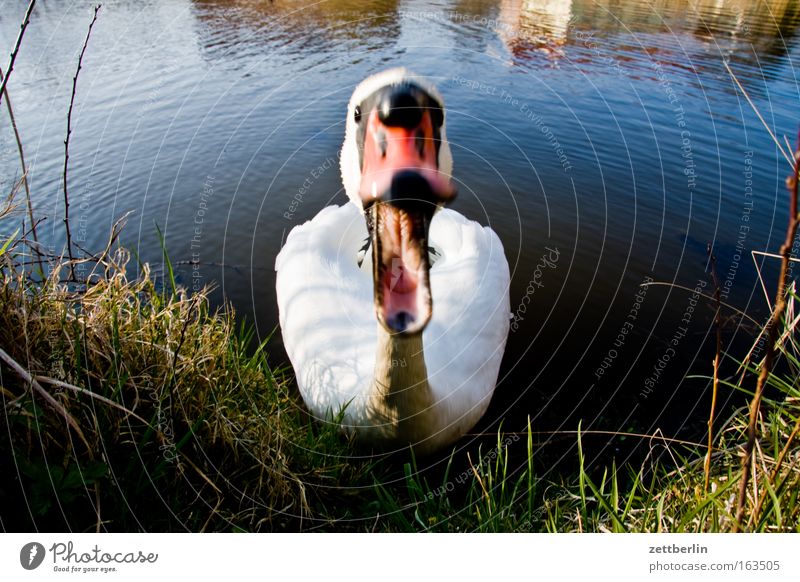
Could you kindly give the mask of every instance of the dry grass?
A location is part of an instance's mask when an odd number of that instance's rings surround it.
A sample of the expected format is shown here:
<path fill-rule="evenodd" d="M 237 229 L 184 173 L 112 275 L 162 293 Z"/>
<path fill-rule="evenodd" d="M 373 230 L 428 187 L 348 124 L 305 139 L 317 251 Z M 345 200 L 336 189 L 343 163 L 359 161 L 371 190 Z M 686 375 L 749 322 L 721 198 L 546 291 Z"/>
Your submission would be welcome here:
<path fill-rule="evenodd" d="M 34 280 L 28 260 L 32 259 L 24 239 L 13 239 L 0 257 L 0 377 L 3 413 L 0 417 L 0 471 L 18 477 L 0 489 L 5 527 L 26 529 L 34 525 L 78 529 L 251 529 L 298 528 L 310 511 L 309 498 L 314 498 L 314 485 L 339 474 L 343 469 L 326 461 L 325 447 L 346 447 L 338 437 L 318 439 L 283 376 L 269 368 L 263 346 L 252 349 L 249 334 L 237 328 L 232 310 L 211 311 L 206 292 L 189 295 L 169 280 L 155 281 L 146 265 L 139 276 L 129 277 L 130 254 L 114 244 L 115 235 L 104 252 L 75 266 L 76 273 L 85 268 L 85 283 L 65 283 L 70 263 L 57 257 L 48 263 L 46 280 Z M 9 218 L 9 206 L 0 215 Z"/>

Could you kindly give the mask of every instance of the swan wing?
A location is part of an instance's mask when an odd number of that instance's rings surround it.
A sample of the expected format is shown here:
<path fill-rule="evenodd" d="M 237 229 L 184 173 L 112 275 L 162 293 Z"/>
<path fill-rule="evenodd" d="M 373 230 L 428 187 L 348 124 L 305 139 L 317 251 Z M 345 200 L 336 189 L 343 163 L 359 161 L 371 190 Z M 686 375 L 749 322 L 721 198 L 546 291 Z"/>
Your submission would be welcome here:
<path fill-rule="evenodd" d="M 276 287 L 281 330 L 285 348 L 295 371 L 297 383 L 306 404 L 315 416 L 322 418 L 337 414 L 346 404 L 349 418 L 356 412 L 373 377 L 376 345 L 376 323 L 373 305 L 373 287 L 370 261 L 358 266 L 358 254 L 368 234 L 362 213 L 352 204 L 326 207 L 311 220 L 294 228 L 290 233 L 276 260 Z"/>
<path fill-rule="evenodd" d="M 432 320 L 422 334 L 429 383 L 442 410 L 441 416 L 449 418 L 441 430 L 461 436 L 477 422 L 486 410 L 496 383 L 509 329 L 509 268 L 500 239 L 492 229 L 481 225 L 452 210 L 444 209 L 435 214 L 430 231 L 430 243 L 440 254 L 430 273 L 433 302 Z"/>
<path fill-rule="evenodd" d="M 315 218 L 293 229 L 276 260 L 278 303 L 282 336 L 304 401 L 315 416 L 325 419 L 346 407 L 346 423 L 369 426 L 371 420 L 366 407 L 374 373 L 377 329 L 373 300 L 372 264 L 369 253 L 360 268 L 357 257 L 368 233 L 360 210 L 349 204 L 324 208 Z M 430 272 L 434 314 L 423 333 L 424 356 L 436 409 L 436 426 L 431 427 L 433 440 L 448 444 L 465 433 L 484 415 L 495 386 L 509 328 L 509 270 L 501 242 L 494 231 L 445 208 L 434 215 L 428 239 L 439 255 Z"/>

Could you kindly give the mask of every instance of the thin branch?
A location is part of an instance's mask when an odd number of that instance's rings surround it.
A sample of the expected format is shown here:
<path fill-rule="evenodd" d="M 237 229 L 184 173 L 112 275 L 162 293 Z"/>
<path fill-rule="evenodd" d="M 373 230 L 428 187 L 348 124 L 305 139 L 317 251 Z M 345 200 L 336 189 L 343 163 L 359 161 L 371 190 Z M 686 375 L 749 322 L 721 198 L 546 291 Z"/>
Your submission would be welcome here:
<path fill-rule="evenodd" d="M 713 373 L 712 396 L 708 422 L 707 452 L 704 462 L 704 489 L 707 493 L 709 487 L 711 463 L 713 451 L 713 426 L 715 415 L 719 383 L 719 370 L 721 355 L 721 311 L 720 288 L 716 270 L 716 259 L 710 243 L 707 248 L 713 284 L 714 284 L 714 298 L 716 306 L 715 318 L 716 336 L 716 345 L 715 356 L 713 362 Z"/>
<path fill-rule="evenodd" d="M 800 417 L 798 417 L 794 427 L 779 455 L 769 476 L 769 480 L 770 484 L 774 485 L 784 461 L 793 441 L 800 431 Z M 762 496 L 758 501 L 755 509 L 748 523 L 754 522 L 760 514 L 762 509 L 763 503 L 768 496 Z"/>
<path fill-rule="evenodd" d="M 32 232 L 34 241 L 38 244 L 38 238 L 35 226 L 36 222 L 33 214 L 31 197 L 28 179 L 28 173 L 21 139 L 13 110 L 7 88 L 5 86 L 0 96 L 4 96 L 6 101 L 6 105 L 16 141 L 21 167 L 22 175 L 22 179 L 26 194 L 26 199 L 30 221 L 33 227 Z M 0 81 L 6 79 L 0 67 Z"/>
<path fill-rule="evenodd" d="M 768 307 L 772 310 L 773 306 L 770 299 L 758 262 L 755 258 L 756 255 L 771 258 L 783 259 L 780 254 L 766 253 L 761 251 L 751 250 L 751 254 L 757 274 L 760 286 L 765 296 Z M 754 340 L 752 346 L 740 365 L 742 372 L 740 379 L 740 384 L 743 379 L 747 364 L 750 362 L 751 357 L 761 340 L 761 338 L 766 330 L 763 326 Z M 789 262 L 800 262 L 800 258 L 789 257 Z"/>
<path fill-rule="evenodd" d="M 800 417 L 798 417 L 794 427 L 779 455 L 776 461 L 772 472 L 771 473 L 770 478 L 771 482 L 774 482 L 778 475 L 787 454 L 794 440 L 800 432 Z"/>
<path fill-rule="evenodd" d="M 97 19 L 97 15 L 101 5 L 97 5 L 94 9 L 93 18 L 89 26 L 82 49 L 79 55 L 77 69 L 73 78 L 72 94 L 71 95 L 67 117 L 67 129 L 65 143 L 65 152 L 63 176 L 63 187 L 65 208 L 64 215 L 64 222 L 66 227 L 67 249 L 70 262 L 70 273 L 72 278 L 74 278 L 74 258 L 72 252 L 72 244 L 69 217 L 68 174 L 69 149 L 70 137 L 72 132 L 71 123 L 72 114 L 76 92 L 78 76 L 82 67 L 82 60 L 86 51 L 92 30 Z"/>
<path fill-rule="evenodd" d="M 784 148 L 762 116 L 761 114 L 751 99 L 748 93 L 730 68 L 727 60 L 722 60 L 728 72 L 744 96 L 759 119 L 766 129 L 784 158 L 788 161 L 790 165 L 794 166 L 794 162 L 788 152 Z"/>
<path fill-rule="evenodd" d="M 640 287 L 662 286 L 666 286 L 672 288 L 695 293 L 700 297 L 710 300 L 714 300 L 714 296 L 701 293 L 696 293 L 693 288 L 669 282 L 654 281 L 647 283 L 641 283 Z M 720 305 L 725 307 L 733 311 L 744 319 L 748 320 L 754 324 L 760 324 L 757 320 L 740 309 L 728 303 L 720 301 Z"/>
<path fill-rule="evenodd" d="M 46 391 L 36 379 L 15 360 L 0 347 L 0 358 L 40 395 L 44 400 L 60 414 L 73 429 L 91 454 L 92 450 L 77 422 L 61 403 L 58 402 L 50 393 Z"/>
<path fill-rule="evenodd" d="M 787 287 L 786 283 L 793 244 L 800 221 L 800 214 L 798 214 L 798 181 L 800 177 L 800 138 L 794 157 L 793 172 L 786 181 L 790 196 L 789 207 L 789 218 L 785 240 L 780 249 L 781 265 L 774 305 L 767 327 L 767 349 L 757 382 L 755 392 L 751 401 L 746 443 L 742 463 L 742 472 L 737 501 L 736 514 L 733 531 L 739 531 L 744 515 L 754 447 L 757 436 L 757 424 L 762 396 L 777 352 L 776 343 L 779 328 L 787 303 Z M 753 513 L 752 522 L 757 522 L 758 516 Z"/>
<path fill-rule="evenodd" d="M 29 23 L 31 14 L 33 10 L 36 0 L 31 0 L 26 11 L 22 24 L 20 26 L 20 31 L 18 35 L 14 49 L 10 55 L 10 59 L 6 75 L 0 84 L 0 100 L 6 91 L 6 86 L 13 70 L 14 64 L 26 29 Z"/>
<path fill-rule="evenodd" d="M 96 527 L 96 533 L 100 534 L 102 525 L 101 510 L 101 500 L 99 488 L 99 482 L 95 481 L 94 485 L 95 501 L 95 510 L 97 518 Z"/>
<path fill-rule="evenodd" d="M 23 267 L 34 266 L 38 269 L 41 275 L 44 276 L 44 273 L 42 265 L 46 263 L 46 257 L 44 252 L 40 250 L 42 246 L 27 238 L 29 233 L 32 232 L 33 228 L 45 220 L 44 218 L 35 221 L 37 222 L 30 228 L 22 233 L 19 237 L 7 250 L 15 249 L 18 246 L 23 246 L 29 248 L 33 248 L 39 258 L 29 261 L 22 260 L 18 264 Z"/>
<path fill-rule="evenodd" d="M 148 428 L 153 428 L 149 421 L 140 416 L 133 411 L 116 402 L 91 391 L 69 383 L 45 376 L 37 375 L 33 379 L 38 382 L 48 384 L 73 391 L 79 394 L 82 394 L 123 412 L 128 415 L 133 417 L 145 424 Z"/>

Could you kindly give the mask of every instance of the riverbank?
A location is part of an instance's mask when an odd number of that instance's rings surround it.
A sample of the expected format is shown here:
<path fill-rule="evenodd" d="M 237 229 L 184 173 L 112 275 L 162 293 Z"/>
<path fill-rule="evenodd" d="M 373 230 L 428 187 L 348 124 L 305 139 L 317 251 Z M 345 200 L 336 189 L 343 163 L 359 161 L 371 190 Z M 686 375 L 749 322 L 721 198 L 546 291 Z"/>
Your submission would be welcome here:
<path fill-rule="evenodd" d="M 238 324 L 232 308 L 211 309 L 206 288 L 192 293 L 176 285 L 169 266 L 163 276 L 154 276 L 146 264 L 132 277 L 132 256 L 112 237 L 105 251 L 79 259 L 85 277 L 76 280 L 68 258 L 42 257 L 46 279 L 36 275 L 34 247 L 20 231 L 0 242 L 0 375 L 3 413 L 0 420 L 0 520 L 7 531 L 485 531 L 522 532 L 608 531 L 729 531 L 734 529 L 747 420 L 747 410 L 739 410 L 716 427 L 707 487 L 704 472 L 705 448 L 672 440 L 669 435 L 617 436 L 647 439 L 652 450 L 641 464 L 586 468 L 577 426 L 578 470 L 573 474 L 538 478 L 536 460 L 540 450 L 533 426 L 524 434 L 500 434 L 488 444 L 459 446 L 433 470 L 409 451 L 373 457 L 340 434 L 333 423 L 323 424 L 310 420 L 292 384 L 291 371 L 270 367 L 267 342 L 253 347 L 251 331 Z M 800 531 L 800 449 L 797 438 L 800 399 L 797 321 L 788 316 L 780 334 L 781 372 L 770 375 L 758 419 L 758 435 L 741 528 L 750 531 Z M 754 362 L 740 380 L 723 381 L 720 390 L 750 390 L 757 370 Z M 4 227 L 22 222 L 23 210 L 10 206 L 0 211 Z M 793 314 L 795 296 L 791 294 L 789 314 Z"/>

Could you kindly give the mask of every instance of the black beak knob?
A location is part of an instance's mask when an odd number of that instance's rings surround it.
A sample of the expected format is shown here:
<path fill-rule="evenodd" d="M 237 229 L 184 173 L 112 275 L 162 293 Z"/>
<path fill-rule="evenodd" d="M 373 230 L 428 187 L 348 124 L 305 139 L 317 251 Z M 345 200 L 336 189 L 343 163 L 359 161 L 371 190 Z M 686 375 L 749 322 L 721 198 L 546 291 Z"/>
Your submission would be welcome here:
<path fill-rule="evenodd" d="M 389 203 L 401 209 L 432 213 L 439 201 L 427 179 L 414 170 L 403 170 L 393 176 L 390 188 Z"/>
<path fill-rule="evenodd" d="M 409 85 L 396 85 L 387 90 L 381 98 L 378 108 L 378 118 L 384 125 L 394 127 L 402 127 L 408 129 L 414 129 L 420 124 L 424 110 L 417 91 Z"/>

